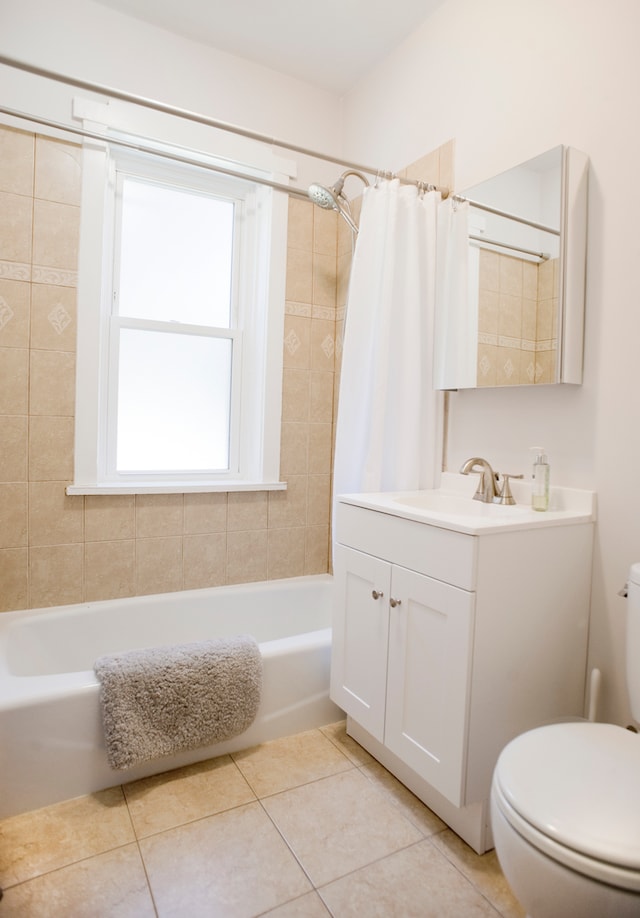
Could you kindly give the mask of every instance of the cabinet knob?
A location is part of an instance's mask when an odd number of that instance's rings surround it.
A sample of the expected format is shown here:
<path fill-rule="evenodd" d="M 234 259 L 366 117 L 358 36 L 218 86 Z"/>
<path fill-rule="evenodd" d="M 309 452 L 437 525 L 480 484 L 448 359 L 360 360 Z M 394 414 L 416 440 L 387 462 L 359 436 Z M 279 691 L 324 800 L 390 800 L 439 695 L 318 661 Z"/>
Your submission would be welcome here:
<path fill-rule="evenodd" d="M 392 608 L 396 608 L 396 607 L 401 605 L 401 601 L 400 599 L 396 599 L 392 597 L 391 599 L 390 597 L 389 603 Z"/>
<path fill-rule="evenodd" d="M 382 591 L 377 591 L 374 589 L 371 594 L 373 599 L 376 600 L 383 597 L 383 595 L 384 595 Z"/>

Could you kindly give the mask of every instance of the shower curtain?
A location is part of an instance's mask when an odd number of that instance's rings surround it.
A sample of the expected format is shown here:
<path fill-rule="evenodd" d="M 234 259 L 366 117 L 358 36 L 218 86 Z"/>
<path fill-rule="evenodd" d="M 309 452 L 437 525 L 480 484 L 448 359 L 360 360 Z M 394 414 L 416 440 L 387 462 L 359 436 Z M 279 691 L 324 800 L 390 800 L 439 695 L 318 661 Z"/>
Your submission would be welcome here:
<path fill-rule="evenodd" d="M 359 233 L 352 266 L 345 325 L 336 437 L 333 494 L 430 488 L 438 486 L 441 463 L 442 427 L 442 394 L 433 390 L 433 341 L 436 270 L 436 223 L 439 192 L 420 193 L 416 187 L 390 180 L 364 190 Z"/>

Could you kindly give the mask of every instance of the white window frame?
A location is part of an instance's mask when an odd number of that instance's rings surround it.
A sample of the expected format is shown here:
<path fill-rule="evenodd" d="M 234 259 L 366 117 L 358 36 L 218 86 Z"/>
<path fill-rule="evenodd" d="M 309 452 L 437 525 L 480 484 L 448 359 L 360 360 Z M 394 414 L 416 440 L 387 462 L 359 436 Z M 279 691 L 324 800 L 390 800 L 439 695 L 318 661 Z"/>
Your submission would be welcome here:
<path fill-rule="evenodd" d="M 112 443 L 114 381 L 109 379 L 109 353 L 111 330 L 119 324 L 110 317 L 113 292 L 113 238 L 116 167 L 131 168 L 142 156 L 152 175 L 171 175 L 171 168 L 147 155 L 121 150 L 114 144 L 86 141 L 84 145 L 78 292 L 78 341 L 76 383 L 76 413 L 74 482 L 67 489 L 68 494 L 143 493 L 285 489 L 287 484 L 279 480 L 280 436 L 287 223 L 287 195 L 255 182 L 247 193 L 246 183 L 194 167 L 193 180 L 214 191 L 245 187 L 242 241 L 238 267 L 243 281 L 238 305 L 242 345 L 242 359 L 236 369 L 240 375 L 240 405 L 235 407 L 238 424 L 235 436 L 233 467 L 227 472 L 213 475 L 199 473 L 138 475 L 117 473 L 114 467 Z"/>

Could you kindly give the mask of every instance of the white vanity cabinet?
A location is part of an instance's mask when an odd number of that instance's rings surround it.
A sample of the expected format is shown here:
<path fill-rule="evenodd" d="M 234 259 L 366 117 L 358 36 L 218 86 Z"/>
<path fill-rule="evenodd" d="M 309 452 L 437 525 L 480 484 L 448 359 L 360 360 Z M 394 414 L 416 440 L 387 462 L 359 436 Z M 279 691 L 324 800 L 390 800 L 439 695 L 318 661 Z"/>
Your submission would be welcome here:
<path fill-rule="evenodd" d="M 340 500 L 336 509 L 334 566 L 335 596 L 331 681 L 331 697 L 348 715 L 348 732 L 406 784 L 480 853 L 493 845 L 487 817 L 491 774 L 501 748 L 515 735 L 557 717 L 582 716 L 584 706 L 592 536 L 592 523 L 584 520 L 530 528 L 489 528 L 484 532 L 463 532 L 378 510 L 354 496 Z"/>

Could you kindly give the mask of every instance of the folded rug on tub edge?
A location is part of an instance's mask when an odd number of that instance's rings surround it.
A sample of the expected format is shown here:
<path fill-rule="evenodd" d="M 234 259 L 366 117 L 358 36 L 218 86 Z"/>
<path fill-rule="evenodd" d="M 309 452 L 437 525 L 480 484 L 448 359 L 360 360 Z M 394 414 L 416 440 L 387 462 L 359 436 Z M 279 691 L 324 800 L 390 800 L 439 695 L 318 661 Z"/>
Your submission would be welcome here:
<path fill-rule="evenodd" d="M 222 741 L 242 733 L 255 719 L 262 695 L 262 659 L 259 646 L 253 637 L 245 634 L 228 638 L 123 652 L 101 657 L 95 661 L 94 670 L 100 682 L 100 698 L 108 761 L 113 769 L 122 769 L 160 757 Z"/>

